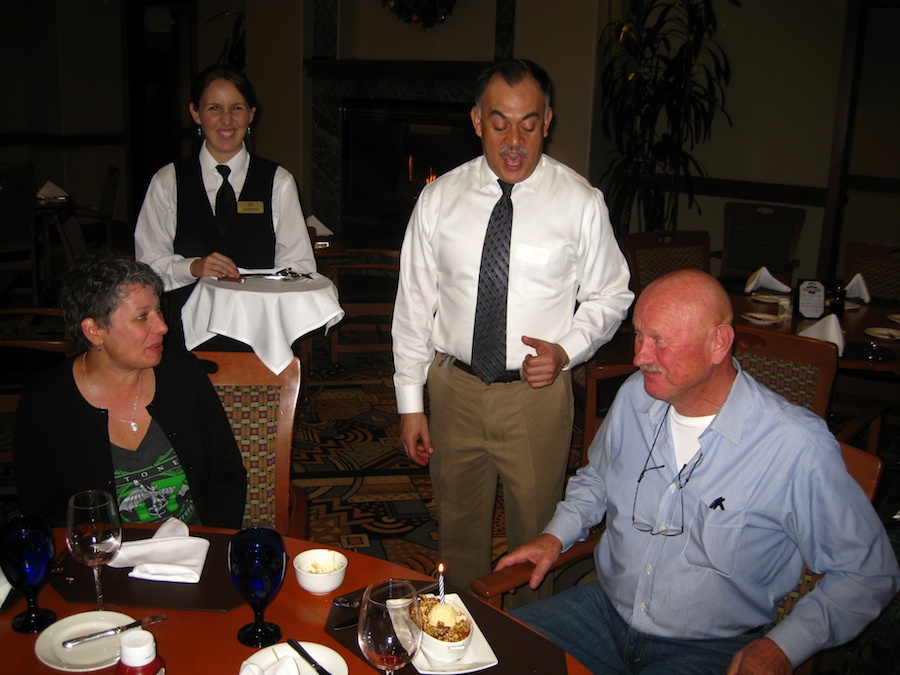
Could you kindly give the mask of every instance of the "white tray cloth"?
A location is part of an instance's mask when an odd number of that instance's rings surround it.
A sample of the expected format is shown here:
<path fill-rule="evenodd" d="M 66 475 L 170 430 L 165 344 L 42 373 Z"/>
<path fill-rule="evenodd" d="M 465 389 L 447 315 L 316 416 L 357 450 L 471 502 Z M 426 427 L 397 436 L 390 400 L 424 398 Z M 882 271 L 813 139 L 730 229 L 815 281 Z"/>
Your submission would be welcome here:
<path fill-rule="evenodd" d="M 285 369 L 293 357 L 292 345 L 295 340 L 323 326 L 328 329 L 339 322 L 345 315 L 339 304 L 337 289 L 327 277 L 314 272 L 311 278 L 285 281 L 255 278 L 245 279 L 243 283 L 220 281 L 213 277 L 201 278 L 182 309 L 182 320 L 187 350 L 192 350 L 218 333 L 249 345 L 267 367 L 276 375 Z"/>

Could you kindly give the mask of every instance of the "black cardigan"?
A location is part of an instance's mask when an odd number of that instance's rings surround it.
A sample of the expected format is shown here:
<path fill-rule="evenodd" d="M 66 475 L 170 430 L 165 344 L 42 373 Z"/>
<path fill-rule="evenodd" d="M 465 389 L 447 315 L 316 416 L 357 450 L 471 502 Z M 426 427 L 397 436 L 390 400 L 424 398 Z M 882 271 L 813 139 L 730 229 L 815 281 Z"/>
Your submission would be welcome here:
<path fill-rule="evenodd" d="M 115 495 L 114 474 L 109 441 L 107 412 L 90 405 L 78 391 L 72 371 L 73 361 L 69 360 L 38 377 L 24 388 L 15 420 L 13 446 L 20 509 L 25 514 L 44 517 L 53 527 L 64 526 L 68 499 L 74 493 L 89 489 L 104 489 Z M 214 388 L 193 354 L 167 349 L 159 365 L 155 367 L 156 393 L 147 410 L 166 433 L 183 466 L 202 525 L 237 529 L 241 527 L 247 488 L 246 472 L 230 426 Z"/>

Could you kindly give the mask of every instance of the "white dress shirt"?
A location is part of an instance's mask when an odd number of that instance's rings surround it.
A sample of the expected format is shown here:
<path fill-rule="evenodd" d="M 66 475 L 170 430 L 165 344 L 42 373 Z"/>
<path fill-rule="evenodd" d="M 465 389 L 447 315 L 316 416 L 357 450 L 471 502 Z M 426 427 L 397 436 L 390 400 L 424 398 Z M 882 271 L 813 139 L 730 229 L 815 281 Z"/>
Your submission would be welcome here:
<path fill-rule="evenodd" d="M 535 352 L 520 341 L 523 335 L 562 345 L 569 357 L 569 368 L 591 357 L 615 333 L 634 297 L 628 289 L 630 273 L 615 239 L 602 193 L 568 167 L 544 155 L 532 175 L 512 189 L 513 215 L 509 278 L 507 330 L 507 370 L 519 370 L 527 354 Z M 451 354 L 466 363 L 471 363 L 472 341 L 482 247 L 490 215 L 502 193 L 496 177 L 482 156 L 450 171 L 423 188 L 409 222 L 402 249 L 400 279 L 392 326 L 396 395 L 399 413 L 424 412 L 423 396 L 428 367 L 437 351 Z"/>
<path fill-rule="evenodd" d="M 190 272 L 190 264 L 198 258 L 187 258 L 173 251 L 177 222 L 177 187 L 175 166 L 170 163 L 159 170 L 152 178 L 136 223 L 135 238 L 135 253 L 137 259 L 150 265 L 162 278 L 165 290 L 169 291 L 192 284 L 197 280 Z M 294 177 L 285 169 L 279 165 L 275 172 L 271 202 L 273 224 L 276 242 L 274 255 L 275 269 L 290 267 L 299 272 L 310 273 L 316 271 L 316 265 Z M 204 141 L 199 156 L 202 177 L 211 208 L 215 212 L 216 195 L 224 179 L 216 169 L 218 163 L 209 152 Z M 231 169 L 229 180 L 239 200 L 251 158 L 245 146 L 226 163 Z"/>

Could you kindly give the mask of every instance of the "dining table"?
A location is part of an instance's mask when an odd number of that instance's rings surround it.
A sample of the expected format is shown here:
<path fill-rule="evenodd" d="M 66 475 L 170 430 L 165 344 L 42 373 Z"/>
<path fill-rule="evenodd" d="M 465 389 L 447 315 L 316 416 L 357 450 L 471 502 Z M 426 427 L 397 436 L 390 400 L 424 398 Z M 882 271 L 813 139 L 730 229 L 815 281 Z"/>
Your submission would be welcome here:
<path fill-rule="evenodd" d="M 210 546 L 199 584 L 150 581 L 128 577 L 129 568 L 102 568 L 106 609 L 134 619 L 164 614 L 167 619 L 143 629 L 152 633 L 169 673 L 212 673 L 237 675 L 246 659 L 256 662 L 268 651 L 268 656 L 287 646 L 258 649 L 242 645 L 237 638 L 238 629 L 252 621 L 252 609 L 242 601 L 233 585 L 227 567 L 227 545 L 234 531 L 217 528 L 191 526 L 191 535 L 209 539 Z M 303 551 L 322 546 L 313 542 L 284 536 L 288 570 L 280 590 L 265 611 L 265 620 L 276 624 L 283 630 L 282 644 L 290 638 L 338 653 L 350 675 L 378 673 L 362 656 L 357 645 L 356 630 L 334 628 L 356 615 L 357 610 L 334 606 L 335 597 L 360 591 L 375 580 L 392 577 L 410 580 L 418 587 L 435 580 L 424 573 L 358 552 L 339 549 L 349 560 L 344 581 L 334 592 L 318 595 L 303 590 L 296 580 L 291 560 Z M 532 673 L 586 675 L 589 671 L 566 652 L 505 613 L 448 584 L 447 592 L 457 592 L 496 658 L 497 664 L 480 672 L 501 675 Z M 12 617 L 26 608 L 21 598 L 0 610 L 0 668 L 1 672 L 34 674 L 62 672 L 64 668 L 52 668 L 43 662 L 57 657 L 46 652 L 53 625 L 44 631 L 49 636 L 39 643 L 40 635 L 16 633 L 11 626 Z M 66 555 L 61 571 L 54 574 L 38 596 L 39 606 L 54 611 L 60 621 L 77 621 L 79 613 L 95 611 L 93 582 L 89 569 Z M 145 538 L 153 534 L 151 529 L 126 527 L 124 540 Z M 57 551 L 65 551 L 65 529 L 54 529 Z M 109 675 L 115 672 L 114 663 L 94 671 Z M 397 673 L 410 675 L 419 671 L 410 664 Z M 428 668 L 426 672 L 454 672 L 454 667 Z M 301 673 L 315 673 L 302 663 Z M 37 656 L 38 645 L 44 658 Z"/>
<path fill-rule="evenodd" d="M 295 276 L 281 276 L 274 274 L 263 276 L 250 276 L 264 273 L 251 272 L 236 280 L 211 277 L 200 278 L 182 310 L 182 321 L 187 350 L 193 350 L 216 335 L 222 335 L 247 344 L 271 371 L 278 374 L 289 364 L 294 355 L 293 346 L 294 342 L 320 328 L 327 330 L 343 318 L 344 312 L 339 303 L 337 289 L 327 277 L 317 272 Z"/>

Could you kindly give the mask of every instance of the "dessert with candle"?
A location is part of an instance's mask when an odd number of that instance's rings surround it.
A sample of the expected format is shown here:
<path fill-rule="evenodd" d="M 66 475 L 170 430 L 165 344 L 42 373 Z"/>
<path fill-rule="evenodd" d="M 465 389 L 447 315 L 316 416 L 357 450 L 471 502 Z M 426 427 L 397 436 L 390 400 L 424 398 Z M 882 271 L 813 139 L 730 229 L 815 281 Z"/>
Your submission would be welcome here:
<path fill-rule="evenodd" d="M 438 598 L 420 595 L 420 603 L 423 627 L 427 634 L 439 640 L 447 642 L 459 642 L 465 640 L 471 634 L 471 623 L 464 611 L 454 605 L 447 603 L 442 604 Z"/>

